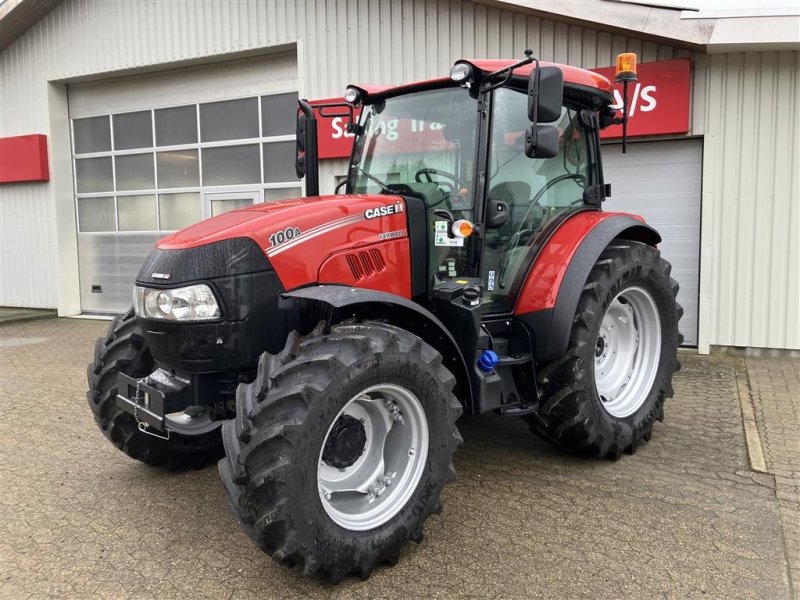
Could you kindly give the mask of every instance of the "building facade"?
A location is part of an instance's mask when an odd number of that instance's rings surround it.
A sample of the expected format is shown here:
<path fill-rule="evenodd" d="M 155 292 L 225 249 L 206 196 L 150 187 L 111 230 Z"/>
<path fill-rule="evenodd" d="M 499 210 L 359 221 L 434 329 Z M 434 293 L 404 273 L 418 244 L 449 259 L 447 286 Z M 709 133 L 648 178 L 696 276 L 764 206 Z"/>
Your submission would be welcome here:
<path fill-rule="evenodd" d="M 63 0 L 13 29 L 0 53 L 0 142 L 5 165 L 20 136 L 40 135 L 46 143 L 46 179 L 0 182 L 0 305 L 58 308 L 61 315 L 124 310 L 129 304 L 131 283 L 147 251 L 160 236 L 190 223 L 242 205 L 300 195 L 302 187 L 293 170 L 295 99 L 335 97 L 351 82 L 390 84 L 444 75 L 457 58 L 515 58 L 527 47 L 543 60 L 596 69 L 610 66 L 619 52 L 636 52 L 644 65 L 687 64 L 685 103 L 685 127 L 665 133 L 646 132 L 633 140 L 624 156 L 610 139 L 604 155 L 606 178 L 613 188 L 605 207 L 641 213 L 663 233 L 662 251 L 673 264 L 686 313 L 681 325 L 688 344 L 706 353 L 712 345 L 800 349 L 800 118 L 800 67 L 797 16 L 760 17 L 759 24 L 774 18 L 769 34 L 759 36 L 742 20 L 733 31 L 727 19 L 599 0 L 586 0 L 581 14 L 549 5 L 565 3 L 468 2 L 459 0 L 219 1 L 198 2 Z M 669 81 L 637 90 L 638 108 L 660 116 L 672 102 Z M 321 190 L 329 193 L 346 171 L 346 158 L 322 161 Z M 14 12 L 33 0 L 5 0 Z"/>

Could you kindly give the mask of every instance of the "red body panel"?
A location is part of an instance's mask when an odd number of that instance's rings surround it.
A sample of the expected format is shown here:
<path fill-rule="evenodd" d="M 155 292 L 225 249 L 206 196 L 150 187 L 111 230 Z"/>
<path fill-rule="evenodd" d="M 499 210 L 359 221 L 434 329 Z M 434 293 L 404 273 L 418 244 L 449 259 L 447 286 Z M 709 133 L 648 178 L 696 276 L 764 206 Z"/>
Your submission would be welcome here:
<path fill-rule="evenodd" d="M 581 212 L 571 217 L 558 228 L 540 252 L 522 287 L 513 311 L 516 316 L 554 307 L 561 283 L 565 273 L 575 252 L 593 228 L 606 219 L 623 213 L 594 211 L 590 212 Z M 640 220 L 644 222 L 642 218 L 636 215 L 628 215 Z"/>
<path fill-rule="evenodd" d="M 405 205 L 401 197 L 385 195 L 353 195 L 349 196 L 326 196 L 294 199 L 261 204 L 235 211 L 198 223 L 161 240 L 156 246 L 161 249 L 185 249 L 235 237 L 249 237 L 262 247 L 286 290 L 318 282 L 322 265 L 328 258 L 341 253 L 354 251 L 378 244 L 387 267 L 385 275 L 370 277 L 357 285 L 410 297 L 410 258 Z M 350 268 L 340 269 L 333 264 L 323 272 L 327 283 L 354 284 L 354 277 Z"/>
<path fill-rule="evenodd" d="M 387 292 L 411 299 L 411 275 L 409 265 L 410 250 L 408 237 L 398 239 L 384 242 L 366 249 L 340 252 L 329 257 L 320 267 L 318 279 L 319 283 L 340 283 L 360 288 Z"/>

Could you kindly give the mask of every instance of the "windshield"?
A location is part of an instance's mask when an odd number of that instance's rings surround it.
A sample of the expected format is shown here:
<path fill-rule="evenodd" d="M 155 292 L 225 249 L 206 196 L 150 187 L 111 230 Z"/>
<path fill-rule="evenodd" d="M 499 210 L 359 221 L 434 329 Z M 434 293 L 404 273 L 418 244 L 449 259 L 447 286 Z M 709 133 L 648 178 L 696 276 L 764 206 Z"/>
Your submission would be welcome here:
<path fill-rule="evenodd" d="M 364 108 L 361 119 L 363 130 L 357 141 L 350 175 L 351 191 L 355 193 L 376 193 L 391 191 L 399 184 L 404 184 L 424 199 L 429 208 L 441 208 L 451 210 L 471 210 L 477 122 L 477 104 L 462 87 L 452 87 L 398 96 Z"/>

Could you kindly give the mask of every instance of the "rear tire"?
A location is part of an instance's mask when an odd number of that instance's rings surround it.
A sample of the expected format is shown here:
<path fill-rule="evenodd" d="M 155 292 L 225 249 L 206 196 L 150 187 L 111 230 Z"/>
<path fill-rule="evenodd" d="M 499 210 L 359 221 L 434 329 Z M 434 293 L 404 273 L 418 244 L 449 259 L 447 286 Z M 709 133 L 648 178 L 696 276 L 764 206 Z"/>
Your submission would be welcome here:
<path fill-rule="evenodd" d="M 633 241 L 617 240 L 604 250 L 590 273 L 579 300 L 566 354 L 546 365 L 539 373 L 539 384 L 542 394 L 538 413 L 524 417 L 533 432 L 568 450 L 584 455 L 616 459 L 624 452 L 633 453 L 642 442 L 650 440 L 655 420 L 664 421 L 664 400 L 673 396 L 672 375 L 678 370 L 677 349 L 683 339 L 677 328 L 683 310 L 675 301 L 679 286 L 670 276 L 671 267 L 654 247 Z"/>
<path fill-rule="evenodd" d="M 96 422 L 105 436 L 119 449 L 132 458 L 152 466 L 165 466 L 169 469 L 198 468 L 205 466 L 219 459 L 223 452 L 219 427 L 209 433 L 193 436 L 171 433 L 169 440 L 162 439 L 140 431 L 133 416 L 117 407 L 117 374 L 123 373 L 131 377 L 140 378 L 150 374 L 155 368 L 154 360 L 141 333 L 132 308 L 123 316 L 118 316 L 113 319 L 106 336 L 97 340 L 93 362 L 88 366 L 87 373 L 88 385 L 87 400 Z"/>
<path fill-rule="evenodd" d="M 255 382 L 238 386 L 236 419 L 222 425 L 226 456 L 218 465 L 227 492 L 229 505 L 245 532 L 272 558 L 288 566 L 299 566 L 306 575 L 338 581 L 351 574 L 366 579 L 378 563 L 396 564 L 402 546 L 410 539 L 421 542 L 423 525 L 430 514 L 440 509 L 439 498 L 444 484 L 456 478 L 451 457 L 462 440 L 454 424 L 463 409 L 452 393 L 455 379 L 442 364 L 442 356 L 416 336 L 385 323 L 337 324 L 325 335 L 320 327 L 306 337 L 291 333 L 281 354 L 262 354 Z M 335 492 L 326 498 L 324 488 L 340 474 L 355 472 L 371 458 L 372 438 L 378 435 L 366 412 L 346 412 L 356 402 L 392 405 L 381 393 L 393 393 L 404 420 L 386 418 L 390 428 L 380 448 L 386 464 L 367 472 L 389 473 L 394 451 L 397 476 L 372 499 L 364 492 Z M 407 448 L 409 438 L 397 441 L 416 421 L 421 440 L 425 436 L 426 457 Z M 368 513 L 384 501 L 389 508 Z M 412 465 L 404 478 L 404 464 Z"/>

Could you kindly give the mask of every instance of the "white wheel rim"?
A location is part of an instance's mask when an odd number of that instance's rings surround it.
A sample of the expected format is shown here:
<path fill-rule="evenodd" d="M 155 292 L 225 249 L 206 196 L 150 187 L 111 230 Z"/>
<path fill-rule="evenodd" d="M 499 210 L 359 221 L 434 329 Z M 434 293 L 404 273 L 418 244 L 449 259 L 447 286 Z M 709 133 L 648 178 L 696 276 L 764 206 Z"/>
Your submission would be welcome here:
<path fill-rule="evenodd" d="M 322 505 L 333 521 L 343 528 L 360 531 L 373 529 L 389 521 L 406 505 L 421 479 L 427 460 L 429 441 L 428 423 L 424 409 L 416 396 L 405 388 L 392 384 L 381 384 L 365 389 L 350 400 L 331 422 L 322 444 L 318 459 L 317 482 Z M 354 418 L 362 423 L 365 440 L 361 454 L 348 466 L 341 468 L 332 465 L 323 458 L 329 438 L 336 424 L 342 416 Z"/>
<path fill-rule="evenodd" d="M 659 364 L 661 345 L 661 328 L 660 317 L 654 300 L 650 293 L 641 287 L 629 287 L 620 292 L 610 304 L 603 318 L 595 348 L 594 373 L 596 388 L 604 409 L 614 417 L 623 418 L 635 413 L 647 399 L 654 382 Z"/>

